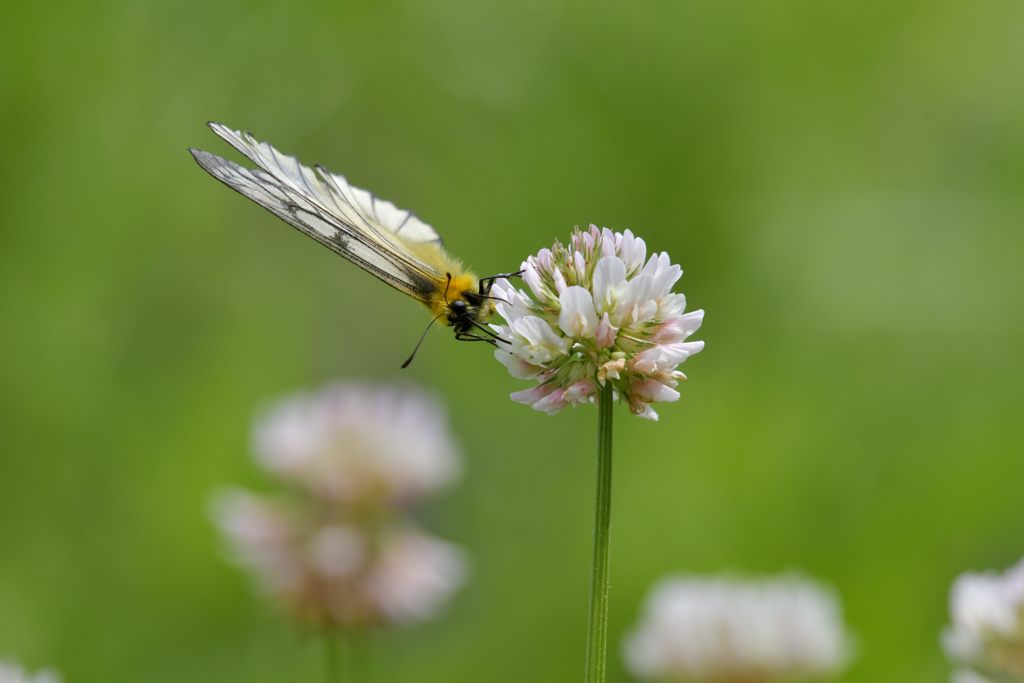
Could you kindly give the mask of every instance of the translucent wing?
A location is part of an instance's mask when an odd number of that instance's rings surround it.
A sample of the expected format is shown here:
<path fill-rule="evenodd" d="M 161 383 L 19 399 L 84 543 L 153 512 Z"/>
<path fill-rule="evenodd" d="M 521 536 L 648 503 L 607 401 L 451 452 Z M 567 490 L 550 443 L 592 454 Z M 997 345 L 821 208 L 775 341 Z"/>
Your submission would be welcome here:
<path fill-rule="evenodd" d="M 357 226 L 367 228 L 378 234 L 393 236 L 412 244 L 432 242 L 441 245 L 441 239 L 436 231 L 409 211 L 398 208 L 389 201 L 379 199 L 367 191 L 350 185 L 344 176 L 332 173 L 317 165 L 314 170 L 301 164 L 297 158 L 282 154 L 268 143 L 256 140 L 250 133 L 238 131 L 218 123 L 209 123 L 210 129 L 268 173 L 297 191 L 310 195 L 311 199 Z"/>
<path fill-rule="evenodd" d="M 379 235 L 373 226 L 367 225 L 351 207 L 344 213 L 331 210 L 321 204 L 323 197 L 309 189 L 303 191 L 271 174 L 257 169 L 250 169 L 205 151 L 192 149 L 191 153 L 202 168 L 216 178 L 330 249 L 361 267 L 393 287 L 426 304 L 443 276 L 400 245 L 389 234 Z M 315 176 L 308 181 L 323 182 Z M 300 166 L 305 172 L 314 173 Z"/>
<path fill-rule="evenodd" d="M 441 239 L 432 228 L 414 215 L 349 184 L 343 176 L 332 174 L 322 167 L 308 168 L 293 157 L 282 154 L 267 143 L 257 141 L 249 134 L 236 131 L 216 123 L 210 123 L 211 129 L 257 165 L 260 169 L 248 169 L 216 155 L 200 150 L 190 150 L 200 166 L 216 178 L 259 204 L 301 231 L 401 291 L 426 304 L 444 278 L 443 274 L 412 252 L 409 247 L 424 244 L 440 245 Z"/>

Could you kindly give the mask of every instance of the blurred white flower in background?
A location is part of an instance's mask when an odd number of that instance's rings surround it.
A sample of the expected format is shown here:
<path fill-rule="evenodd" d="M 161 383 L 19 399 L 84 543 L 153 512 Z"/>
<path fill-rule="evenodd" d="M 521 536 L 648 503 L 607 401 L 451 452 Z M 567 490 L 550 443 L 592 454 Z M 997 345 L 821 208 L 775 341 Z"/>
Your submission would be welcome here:
<path fill-rule="evenodd" d="M 264 592 L 300 621 L 318 626 L 348 629 L 411 623 L 433 617 L 464 581 L 467 571 L 462 551 L 421 531 L 405 515 L 409 503 L 453 481 L 459 471 L 459 455 L 438 403 L 417 390 L 336 384 L 321 391 L 286 399 L 259 418 L 255 427 L 257 459 L 272 474 L 294 486 L 288 496 L 270 496 L 234 489 L 223 492 L 214 500 L 213 515 L 234 561 L 254 575 Z"/>
<path fill-rule="evenodd" d="M 982 680 L 988 679 L 1017 683 L 1024 683 L 1024 559 L 1014 567 L 1002 574 L 993 572 L 964 574 L 957 579 L 952 588 L 950 603 L 952 623 L 945 633 L 943 639 L 947 653 L 953 660 L 978 674 Z"/>
<path fill-rule="evenodd" d="M 359 628 L 385 624 L 406 624 L 431 618 L 463 582 L 466 572 L 462 553 L 456 547 L 407 526 L 390 525 L 382 529 L 373 529 L 313 510 L 299 511 L 271 497 L 236 490 L 223 493 L 215 502 L 215 518 L 226 539 L 233 559 L 252 573 L 268 596 L 284 605 L 299 620 L 317 625 Z"/>
<path fill-rule="evenodd" d="M 433 616 L 454 591 L 461 587 L 466 573 L 462 552 L 452 545 L 421 533 L 405 531 L 388 536 L 382 544 L 379 559 L 370 578 L 369 589 L 381 613 L 394 622 L 403 623 L 427 619 Z"/>
<path fill-rule="evenodd" d="M 512 394 L 512 398 L 551 415 L 570 405 L 592 402 L 599 387 L 610 381 L 617 397 L 626 401 L 633 413 L 649 419 L 658 419 L 651 402 L 678 400 L 677 384 L 686 377 L 677 368 L 680 363 L 703 349 L 703 341 L 685 342 L 702 325 L 703 310 L 685 313 L 686 296 L 671 291 L 683 272 L 664 252 L 648 256 L 645 242 L 627 230 L 623 234 L 591 226 L 585 231 L 575 230 L 567 247 L 559 242 L 524 261 L 522 277 L 533 296 L 503 280 L 497 280 L 491 294 L 499 299 L 496 310 L 506 322 L 491 327 L 511 344 L 499 343 L 494 354 L 515 378 L 536 380 L 535 387 Z"/>
<path fill-rule="evenodd" d="M 60 683 L 60 677 L 54 672 L 47 670 L 40 671 L 34 674 L 29 673 L 17 663 L 11 660 L 0 660 L 0 683 Z"/>
<path fill-rule="evenodd" d="M 952 678 L 952 683 L 995 683 L 995 682 L 976 673 L 976 672 L 968 670 L 961 670 L 956 672 L 955 672 Z"/>
<path fill-rule="evenodd" d="M 680 576 L 663 579 L 649 594 L 641 621 L 625 641 L 624 654 L 629 669 L 643 680 L 695 683 L 760 683 L 828 680 L 842 670 L 850 656 L 850 642 L 844 628 L 839 601 L 834 592 L 810 580 L 795 576 L 745 581 L 731 578 Z"/>
<path fill-rule="evenodd" d="M 407 502 L 436 491 L 453 482 L 460 473 L 459 452 L 448 429 L 446 417 L 439 401 L 412 387 L 388 387 L 338 383 L 315 392 L 288 397 L 267 410 L 257 422 L 254 431 L 254 446 L 259 463 L 271 473 L 299 485 L 324 498 L 348 503 L 384 500 L 398 503 Z"/>

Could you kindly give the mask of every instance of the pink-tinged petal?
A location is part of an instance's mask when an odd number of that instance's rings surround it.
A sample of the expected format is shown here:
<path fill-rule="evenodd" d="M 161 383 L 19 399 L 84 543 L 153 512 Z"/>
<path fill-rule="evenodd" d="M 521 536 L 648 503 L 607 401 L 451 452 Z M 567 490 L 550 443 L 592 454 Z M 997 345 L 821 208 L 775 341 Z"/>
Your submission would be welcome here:
<path fill-rule="evenodd" d="M 597 388 L 591 379 L 581 379 L 568 386 L 565 391 L 565 399 L 568 403 L 575 404 L 585 402 L 589 402 L 591 396 L 596 392 Z"/>
<path fill-rule="evenodd" d="M 514 288 L 510 285 L 499 286 L 499 281 L 492 290 L 492 296 L 500 300 L 496 302 L 496 312 L 507 322 L 511 322 L 518 318 L 534 314 L 530 309 L 531 301 L 526 294 Z"/>
<path fill-rule="evenodd" d="M 500 324 L 496 323 L 492 323 L 487 325 L 492 331 L 500 337 L 507 339 L 512 336 L 512 331 L 510 326 Z"/>
<path fill-rule="evenodd" d="M 658 369 L 667 369 L 675 366 L 681 363 L 694 353 L 699 352 L 700 348 L 695 347 L 695 344 L 699 344 L 702 349 L 702 342 L 696 342 L 692 343 L 677 343 L 662 345 L 657 347 L 661 352 L 658 364 Z"/>
<path fill-rule="evenodd" d="M 662 347 L 656 347 L 646 350 L 634 356 L 630 364 L 630 370 L 648 375 L 653 373 L 657 370 L 662 354 Z"/>
<path fill-rule="evenodd" d="M 501 305 L 509 302 L 509 298 L 515 293 L 515 287 L 505 279 L 499 279 L 492 285 L 491 295 L 504 301 L 497 302 L 497 305 Z"/>
<path fill-rule="evenodd" d="M 681 321 L 685 336 L 689 336 L 697 331 L 701 327 L 705 313 L 703 309 L 700 309 L 686 314 L 681 317 Z"/>
<path fill-rule="evenodd" d="M 533 403 L 532 407 L 536 410 L 546 413 L 550 415 L 559 412 L 567 406 L 566 393 L 566 389 L 556 389 Z"/>
<path fill-rule="evenodd" d="M 671 264 L 669 257 L 666 253 L 661 253 L 659 261 L 659 267 L 658 271 L 654 276 L 654 281 L 653 290 L 656 297 L 666 296 L 682 275 L 682 270 L 680 266 Z"/>
<path fill-rule="evenodd" d="M 617 247 L 619 255 L 623 260 L 627 267 L 628 272 L 633 272 L 637 269 L 642 266 L 646 257 L 646 246 L 643 240 L 634 236 L 635 235 L 628 229 L 623 232 L 621 236 L 617 241 Z"/>
<path fill-rule="evenodd" d="M 616 256 L 615 245 L 615 236 L 613 232 L 607 228 L 604 228 L 601 233 L 601 245 L 600 255 L 604 257 Z"/>
<path fill-rule="evenodd" d="M 644 351 L 636 355 L 630 365 L 631 370 L 648 375 L 663 371 L 668 371 L 684 361 L 690 356 L 700 351 L 703 347 L 703 342 L 688 342 L 682 343 L 663 344 Z"/>
<path fill-rule="evenodd" d="M 595 226 L 591 226 L 590 230 L 582 234 L 584 250 L 588 253 L 593 251 L 599 231 Z"/>
<path fill-rule="evenodd" d="M 645 273 L 631 279 L 620 298 L 616 313 L 621 325 L 625 326 L 643 321 L 648 313 L 648 310 L 654 302 L 651 297 L 651 291 L 653 284 L 653 278 Z"/>
<path fill-rule="evenodd" d="M 666 252 L 659 252 L 650 256 L 640 273 L 649 275 L 653 278 L 656 278 L 672 267 L 671 260 Z M 681 276 L 681 267 L 678 272 Z"/>
<path fill-rule="evenodd" d="M 704 311 L 700 310 L 669 319 L 656 330 L 652 340 L 660 344 L 680 342 L 695 333 L 700 327 L 703 321 Z"/>
<path fill-rule="evenodd" d="M 513 401 L 532 406 L 558 388 L 553 384 L 544 384 L 511 393 L 510 397 Z"/>
<path fill-rule="evenodd" d="M 553 269 L 553 256 L 550 249 L 544 248 L 536 255 L 536 261 L 544 272 L 551 272 Z"/>
<path fill-rule="evenodd" d="M 535 263 L 535 259 L 531 258 L 522 276 L 523 281 L 526 283 L 537 299 L 542 300 L 546 299 L 549 295 L 546 287 L 543 282 L 540 272 Z"/>
<path fill-rule="evenodd" d="M 684 349 L 686 354 L 685 359 L 698 353 L 704 349 L 705 345 L 705 341 L 694 341 L 692 342 L 684 342 L 678 345 Z"/>
<path fill-rule="evenodd" d="M 559 326 L 566 335 L 580 339 L 593 337 L 598 325 L 598 321 L 593 300 L 589 291 L 579 286 L 570 286 L 560 296 L 561 311 L 559 317 Z"/>
<path fill-rule="evenodd" d="M 530 363 L 537 365 L 543 365 L 567 353 L 569 346 L 569 341 L 556 333 L 545 320 L 536 316 L 526 316 L 515 319 L 510 325 L 514 333 L 511 338 L 512 346 L 511 351 Z"/>
<path fill-rule="evenodd" d="M 660 382 L 652 380 L 632 384 L 630 388 L 633 395 L 642 399 L 646 402 L 676 402 L 680 396 L 679 392 L 672 388 Z"/>
<path fill-rule="evenodd" d="M 536 377 L 543 372 L 543 368 L 529 363 L 521 357 L 502 348 L 497 348 L 494 352 L 495 358 L 505 365 L 508 370 L 510 375 L 517 379 L 531 379 Z"/>
<path fill-rule="evenodd" d="M 657 316 L 664 321 L 667 321 L 682 316 L 686 308 L 686 297 L 680 293 L 669 292 L 658 297 L 658 311 Z"/>
<path fill-rule="evenodd" d="M 576 277 L 576 282 L 586 284 L 586 270 L 587 272 L 586 261 L 582 252 L 578 251 L 574 253 L 574 265 Z"/>
<path fill-rule="evenodd" d="M 598 261 L 593 274 L 593 288 L 595 307 L 598 313 L 602 314 L 615 311 L 617 301 L 625 287 L 626 279 L 626 266 L 622 259 L 615 256 L 605 256 Z"/>
<path fill-rule="evenodd" d="M 552 274 L 553 280 L 555 285 L 556 293 L 560 296 L 562 293 L 568 286 L 560 269 L 555 269 Z"/>
<path fill-rule="evenodd" d="M 595 339 L 599 349 L 609 348 L 615 344 L 618 332 L 618 329 L 611 324 L 608 313 L 604 313 L 597 327 L 595 334 Z"/>
<path fill-rule="evenodd" d="M 566 346 L 565 342 L 550 326 L 545 320 L 537 316 L 523 316 L 512 321 L 511 326 L 516 335 L 520 336 L 531 348 L 544 347 L 556 350 L 564 350 Z"/>

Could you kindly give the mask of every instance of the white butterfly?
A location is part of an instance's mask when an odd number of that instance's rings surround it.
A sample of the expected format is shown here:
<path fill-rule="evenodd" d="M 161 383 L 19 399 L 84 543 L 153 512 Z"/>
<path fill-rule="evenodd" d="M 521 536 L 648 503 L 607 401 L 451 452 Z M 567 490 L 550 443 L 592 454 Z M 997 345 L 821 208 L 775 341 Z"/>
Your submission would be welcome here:
<path fill-rule="evenodd" d="M 350 184 L 343 176 L 331 173 L 321 166 L 308 167 L 252 136 L 217 123 L 209 123 L 212 130 L 259 167 L 250 169 L 203 150 L 190 149 L 198 164 L 216 178 L 322 244 L 398 290 L 424 304 L 437 319 L 454 328 L 456 339 L 495 342 L 500 341 L 485 324 L 495 310 L 490 291 L 495 279 L 515 274 L 503 274 L 480 279 L 448 254 L 438 233 L 415 215 Z"/>

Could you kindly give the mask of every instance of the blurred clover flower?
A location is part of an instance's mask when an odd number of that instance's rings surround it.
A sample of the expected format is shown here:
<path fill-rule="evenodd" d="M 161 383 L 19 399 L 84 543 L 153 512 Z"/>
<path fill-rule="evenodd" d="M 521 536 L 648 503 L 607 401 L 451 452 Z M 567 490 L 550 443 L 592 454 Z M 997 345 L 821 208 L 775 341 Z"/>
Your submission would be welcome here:
<path fill-rule="evenodd" d="M 414 623 L 431 617 L 461 585 L 465 574 L 462 552 L 451 545 L 404 525 L 372 529 L 327 508 L 315 510 L 235 489 L 224 493 L 216 500 L 215 515 L 236 562 L 250 571 L 268 595 L 286 606 L 290 613 L 305 623 L 355 630 L 378 625 Z"/>
<path fill-rule="evenodd" d="M 234 560 L 253 574 L 263 589 L 301 622 L 350 632 L 374 626 L 407 624 L 432 617 L 463 582 L 466 574 L 464 557 L 460 550 L 417 529 L 403 514 L 407 504 L 453 481 L 459 472 L 458 451 L 437 401 L 414 389 L 335 384 L 323 390 L 285 399 L 257 419 L 254 441 L 258 464 L 293 487 L 290 496 L 272 497 L 234 489 L 217 496 L 212 511 Z"/>
<path fill-rule="evenodd" d="M 664 579 L 651 591 L 641 623 L 625 642 L 624 651 L 627 667 L 641 679 L 682 683 L 761 683 L 829 680 L 845 666 L 851 649 L 843 625 L 837 595 L 817 583 L 795 576 L 749 581 L 681 576 Z"/>
<path fill-rule="evenodd" d="M 610 383 L 616 397 L 625 400 L 634 414 L 656 421 L 657 415 L 650 404 L 657 401 L 671 402 L 680 398 L 676 386 L 686 376 L 676 369 L 680 363 L 703 349 L 703 341 L 684 341 L 701 327 L 703 310 L 685 313 L 686 297 L 671 290 L 683 273 L 664 251 L 647 257 L 646 243 L 628 230 L 620 233 L 591 225 L 587 231 L 575 230 L 567 247 L 559 242 L 524 261 L 522 276 L 533 296 L 503 280 L 496 281 L 491 294 L 501 300 L 495 307 L 506 323 L 491 327 L 511 344 L 499 344 L 494 354 L 515 378 L 536 380 L 535 387 L 511 394 L 513 399 L 551 415 L 570 405 L 594 402 L 598 388 Z"/>
<path fill-rule="evenodd" d="M 341 503 L 406 503 L 438 490 L 456 479 L 460 473 L 460 461 L 443 413 L 438 403 L 413 390 L 336 384 L 314 393 L 296 395 L 274 405 L 260 418 L 254 431 L 254 446 L 259 462 L 267 471 L 324 499 Z"/>
<path fill-rule="evenodd" d="M 976 673 L 976 672 L 968 670 L 962 670 L 954 673 L 952 680 L 953 683 L 995 683 L 995 682 Z"/>
<path fill-rule="evenodd" d="M 1014 683 L 1024 683 L 1024 559 L 1004 573 L 967 573 L 958 578 L 952 588 L 950 604 L 952 621 L 943 638 L 946 651 L 951 658 L 969 670 L 960 672 L 961 677 L 976 675 L 977 679 Z"/>
<path fill-rule="evenodd" d="M 0 683 L 60 683 L 60 677 L 54 672 L 47 670 L 40 671 L 34 674 L 30 674 L 17 663 L 10 660 L 0 660 Z"/>

